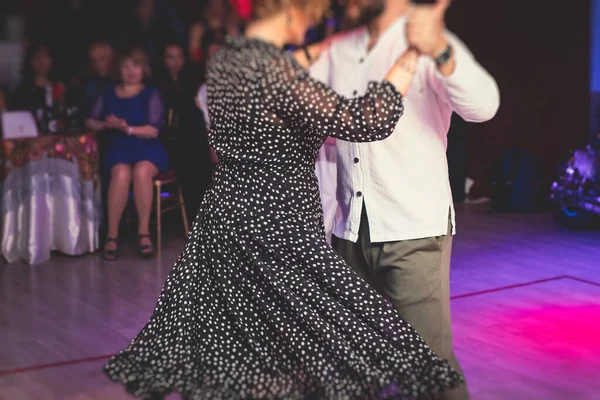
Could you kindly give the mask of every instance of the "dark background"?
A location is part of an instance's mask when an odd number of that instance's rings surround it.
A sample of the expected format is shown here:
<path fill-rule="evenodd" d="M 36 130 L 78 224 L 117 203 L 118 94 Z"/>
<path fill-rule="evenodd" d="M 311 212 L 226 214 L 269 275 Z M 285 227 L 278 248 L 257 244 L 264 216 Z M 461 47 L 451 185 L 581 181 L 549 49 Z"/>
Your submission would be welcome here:
<path fill-rule="evenodd" d="M 491 165 L 508 149 L 517 148 L 528 150 L 536 154 L 542 162 L 543 182 L 548 186 L 554 175 L 557 164 L 567 156 L 570 149 L 585 143 L 589 136 L 590 86 L 590 0 L 579 0 L 567 3 L 536 0 L 521 1 L 513 0 L 494 1 L 470 0 L 455 0 L 447 14 L 447 26 L 466 43 L 479 60 L 497 80 L 501 95 L 501 106 L 497 115 L 492 121 L 481 124 L 468 124 L 467 129 L 467 146 L 468 172 L 476 181 L 489 177 Z"/>

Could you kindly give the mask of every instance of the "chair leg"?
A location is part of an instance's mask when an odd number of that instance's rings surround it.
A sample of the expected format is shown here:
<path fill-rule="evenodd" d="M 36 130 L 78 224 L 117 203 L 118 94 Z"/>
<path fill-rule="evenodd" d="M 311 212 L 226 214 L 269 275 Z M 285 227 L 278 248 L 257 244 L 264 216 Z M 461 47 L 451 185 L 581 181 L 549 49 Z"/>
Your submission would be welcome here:
<path fill-rule="evenodd" d="M 180 186 L 178 186 L 178 190 L 179 200 L 181 207 L 182 217 L 184 228 L 185 235 L 187 238 L 189 231 L 189 225 L 184 201 L 182 191 Z"/>
<path fill-rule="evenodd" d="M 157 226 L 156 239 L 157 244 L 156 247 L 157 255 L 160 255 L 162 246 L 162 228 L 161 219 L 162 215 L 161 202 L 162 198 L 161 197 L 161 183 L 155 184 L 156 190 L 156 222 Z"/>

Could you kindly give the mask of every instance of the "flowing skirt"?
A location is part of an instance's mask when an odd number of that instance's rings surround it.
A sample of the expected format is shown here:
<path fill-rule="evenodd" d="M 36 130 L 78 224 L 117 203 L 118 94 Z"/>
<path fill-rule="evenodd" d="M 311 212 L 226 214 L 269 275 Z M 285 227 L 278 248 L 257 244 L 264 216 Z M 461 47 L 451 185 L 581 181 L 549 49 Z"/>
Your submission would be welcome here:
<path fill-rule="evenodd" d="M 335 253 L 311 218 L 322 223 L 321 211 L 312 209 L 305 219 L 299 212 L 283 207 L 265 208 L 263 200 L 268 191 L 240 197 L 236 184 L 256 181 L 238 171 L 227 171 L 227 166 L 220 166 L 183 251 L 166 281 L 151 319 L 129 346 L 105 365 L 105 373 L 112 379 L 123 384 L 130 393 L 141 398 L 178 391 L 188 399 L 358 399 L 391 399 L 420 398 L 461 384 L 461 379 L 446 362 L 438 358 L 411 327 Z M 319 198 L 316 177 L 303 184 Z"/>

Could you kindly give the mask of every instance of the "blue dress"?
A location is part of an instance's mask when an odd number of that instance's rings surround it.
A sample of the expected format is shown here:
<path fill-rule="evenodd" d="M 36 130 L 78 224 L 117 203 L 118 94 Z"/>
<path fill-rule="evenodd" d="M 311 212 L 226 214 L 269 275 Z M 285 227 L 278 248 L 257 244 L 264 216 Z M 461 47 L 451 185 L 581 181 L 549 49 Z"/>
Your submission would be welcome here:
<path fill-rule="evenodd" d="M 157 89 L 145 87 L 136 96 L 129 98 L 122 98 L 118 97 L 114 86 L 108 86 L 98 98 L 90 114 L 91 118 L 101 120 L 112 114 L 119 118 L 125 119 L 130 126 L 136 126 L 151 125 L 160 130 L 163 126 L 164 112 L 163 104 Z M 164 172 L 168 171 L 168 162 L 167 153 L 159 138 L 147 139 L 131 136 L 119 130 L 110 129 L 101 133 L 104 141 L 103 167 L 107 173 L 117 164 L 127 164 L 132 165 L 142 161 L 148 161 L 155 165 L 159 171 Z"/>

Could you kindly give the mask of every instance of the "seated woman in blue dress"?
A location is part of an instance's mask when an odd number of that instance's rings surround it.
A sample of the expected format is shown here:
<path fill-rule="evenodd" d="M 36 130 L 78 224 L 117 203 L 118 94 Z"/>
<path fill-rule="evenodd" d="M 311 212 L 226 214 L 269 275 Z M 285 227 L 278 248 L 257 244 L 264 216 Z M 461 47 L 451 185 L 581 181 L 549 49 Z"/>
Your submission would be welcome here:
<path fill-rule="evenodd" d="M 164 109 L 158 90 L 145 86 L 143 82 L 149 71 L 147 56 L 140 49 L 134 48 L 123 53 L 118 60 L 121 83 L 115 86 L 107 87 L 92 108 L 90 117 L 86 121 L 86 127 L 104 136 L 103 166 L 109 179 L 107 204 L 108 218 L 108 232 L 104 249 L 104 258 L 111 261 L 117 258 L 119 224 L 128 199 L 131 184 L 133 184 L 134 201 L 138 216 L 139 252 L 144 257 L 152 256 L 154 252 L 149 233 L 149 225 L 153 196 L 153 179 L 159 171 L 164 172 L 168 169 L 167 153 L 158 137 L 159 132 L 163 125 Z"/>

